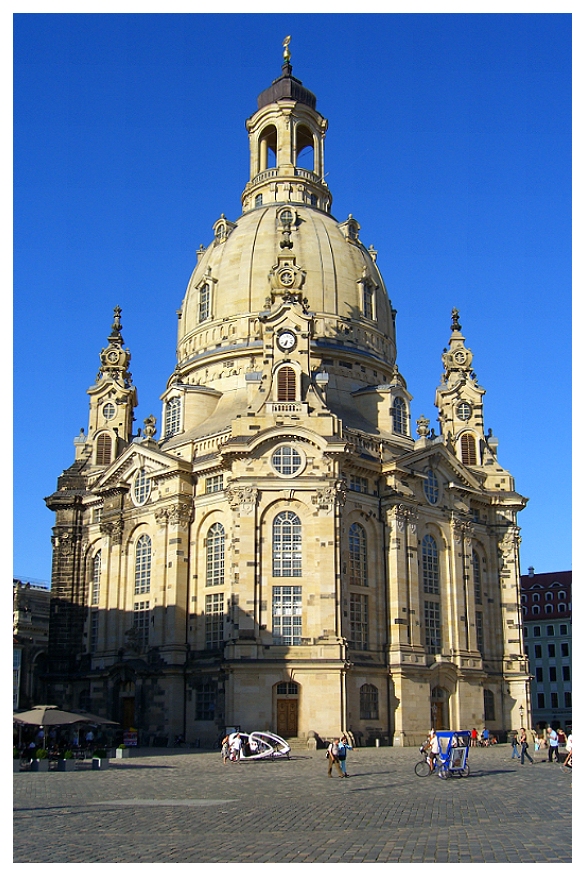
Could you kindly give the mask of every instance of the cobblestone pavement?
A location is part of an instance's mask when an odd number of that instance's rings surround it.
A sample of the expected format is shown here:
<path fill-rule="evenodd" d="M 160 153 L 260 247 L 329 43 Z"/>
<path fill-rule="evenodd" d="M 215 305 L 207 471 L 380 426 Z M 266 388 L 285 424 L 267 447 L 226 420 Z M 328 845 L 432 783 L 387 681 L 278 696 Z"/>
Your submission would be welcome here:
<path fill-rule="evenodd" d="M 416 748 L 362 748 L 348 752 L 349 779 L 328 778 L 325 751 L 293 752 L 290 760 L 223 765 L 219 752 L 137 749 L 130 759 L 111 761 L 108 770 L 14 774 L 14 863 L 385 863 L 571 863 L 571 774 L 537 756 L 534 766 L 510 759 L 510 746 L 470 750 L 471 775 L 467 778 L 415 777 L 414 764 L 420 757 Z"/>

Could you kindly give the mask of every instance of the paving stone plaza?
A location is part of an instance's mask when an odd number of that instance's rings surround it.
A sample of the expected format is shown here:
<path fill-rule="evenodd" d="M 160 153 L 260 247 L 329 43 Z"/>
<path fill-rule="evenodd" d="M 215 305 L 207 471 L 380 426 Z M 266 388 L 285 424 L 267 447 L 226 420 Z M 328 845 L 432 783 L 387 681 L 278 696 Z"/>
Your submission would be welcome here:
<path fill-rule="evenodd" d="M 470 751 L 471 775 L 467 778 L 416 777 L 413 766 L 419 758 L 417 748 L 360 748 L 349 752 L 347 764 L 350 779 L 328 778 L 325 751 L 292 751 L 290 760 L 250 762 L 223 765 L 219 751 L 136 749 L 131 759 L 113 760 L 104 772 L 84 768 L 68 773 L 14 773 L 14 863 L 362 863 L 570 863 L 572 859 L 571 816 L 572 775 L 535 754 L 535 766 L 510 759 L 510 746 L 501 745 Z"/>

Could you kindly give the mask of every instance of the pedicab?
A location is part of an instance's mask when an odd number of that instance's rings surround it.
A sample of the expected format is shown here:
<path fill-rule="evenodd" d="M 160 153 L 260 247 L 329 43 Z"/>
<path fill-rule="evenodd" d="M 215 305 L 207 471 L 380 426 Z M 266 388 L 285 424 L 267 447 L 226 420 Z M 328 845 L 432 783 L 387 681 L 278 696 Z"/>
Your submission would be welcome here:
<path fill-rule="evenodd" d="M 286 740 L 275 734 L 267 731 L 254 731 L 250 733 L 234 732 L 229 735 L 228 740 L 230 755 L 230 760 L 259 760 L 264 759 L 289 758 L 291 749 Z M 239 736 L 242 744 L 239 753 L 233 747 L 234 740 Z"/>
<path fill-rule="evenodd" d="M 427 756 L 415 765 L 415 774 L 420 777 L 429 776 L 434 770 L 442 780 L 454 776 L 468 777 L 470 773 L 468 759 L 471 736 L 471 731 L 436 731 L 439 748 L 439 753 L 433 758 Z M 421 753 L 425 752 L 425 746 L 420 746 Z"/>

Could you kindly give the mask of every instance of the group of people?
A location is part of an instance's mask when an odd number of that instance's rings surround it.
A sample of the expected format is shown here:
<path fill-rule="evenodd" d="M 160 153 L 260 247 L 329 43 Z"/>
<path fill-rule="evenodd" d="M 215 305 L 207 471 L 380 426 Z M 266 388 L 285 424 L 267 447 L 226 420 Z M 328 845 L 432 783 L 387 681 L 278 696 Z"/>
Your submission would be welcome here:
<path fill-rule="evenodd" d="M 496 736 L 492 735 L 487 728 L 484 727 L 480 734 L 476 728 L 472 728 L 471 733 L 471 741 L 470 743 L 472 747 L 476 747 L 480 746 L 487 747 L 491 744 L 497 744 L 498 740 Z"/>
<path fill-rule="evenodd" d="M 542 747 L 548 747 L 548 762 L 561 763 L 559 748 L 565 745 L 566 755 L 563 761 L 563 766 L 572 767 L 572 734 L 566 735 L 562 729 L 555 730 L 549 724 L 544 738 L 541 742 L 534 732 L 535 742 L 534 740 L 535 752 Z M 533 765 L 534 761 L 528 751 L 529 741 L 526 729 L 521 727 L 519 733 L 513 732 L 511 741 L 512 751 L 511 759 L 518 758 L 522 765 L 527 760 Z M 520 752 L 517 751 L 520 744 Z"/>
<path fill-rule="evenodd" d="M 238 762 L 241 758 L 243 753 L 248 757 L 257 754 L 263 750 L 261 741 L 260 744 L 257 739 L 250 737 L 243 738 L 240 733 L 227 734 L 222 740 L 221 747 L 221 752 L 224 765 L 230 762 Z"/>
<path fill-rule="evenodd" d="M 346 766 L 347 751 L 353 749 L 346 734 L 342 734 L 341 737 L 334 738 L 327 748 L 328 772 L 328 776 L 332 778 L 332 772 L 334 765 L 340 777 L 349 777 Z"/>

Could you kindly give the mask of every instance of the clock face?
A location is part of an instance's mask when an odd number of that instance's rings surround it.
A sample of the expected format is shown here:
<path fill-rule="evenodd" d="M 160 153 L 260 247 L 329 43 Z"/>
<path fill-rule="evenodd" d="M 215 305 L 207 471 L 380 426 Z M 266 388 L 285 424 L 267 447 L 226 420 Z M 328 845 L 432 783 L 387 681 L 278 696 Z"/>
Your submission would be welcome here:
<path fill-rule="evenodd" d="M 279 334 L 277 339 L 277 343 L 280 349 L 284 351 L 290 351 L 295 347 L 296 343 L 296 338 L 293 332 L 289 330 L 285 330 Z"/>
<path fill-rule="evenodd" d="M 116 363 L 118 360 L 119 356 L 118 352 L 117 352 L 113 350 L 108 353 L 107 358 L 110 363 Z"/>
<path fill-rule="evenodd" d="M 464 352 L 460 350 L 454 353 L 454 359 L 458 364 L 462 365 L 465 361 L 466 357 Z"/>
<path fill-rule="evenodd" d="M 292 271 L 287 270 L 280 272 L 279 278 L 282 285 L 287 286 L 291 286 L 294 281 L 294 275 Z"/>

